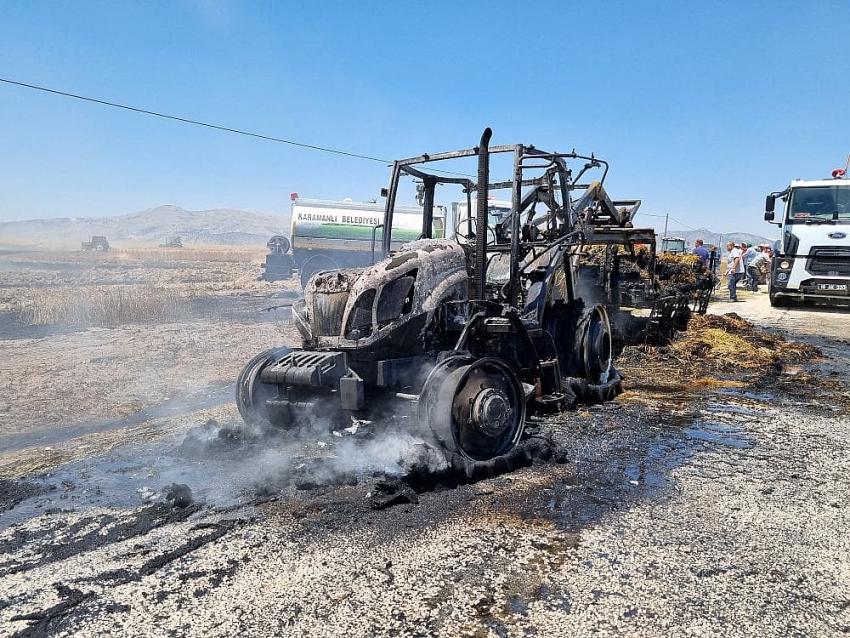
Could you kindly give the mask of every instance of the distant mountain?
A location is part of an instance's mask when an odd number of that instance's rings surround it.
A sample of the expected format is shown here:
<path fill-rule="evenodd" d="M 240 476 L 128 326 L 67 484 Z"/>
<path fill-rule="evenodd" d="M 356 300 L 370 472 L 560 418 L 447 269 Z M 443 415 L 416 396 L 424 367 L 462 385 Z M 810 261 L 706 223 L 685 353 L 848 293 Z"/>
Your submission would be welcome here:
<path fill-rule="evenodd" d="M 748 233 L 739 232 L 719 233 L 703 228 L 693 230 L 669 229 L 668 236 L 675 237 L 684 238 L 689 247 L 693 247 L 694 241 L 699 238 L 703 239 L 706 246 L 724 244 L 729 241 L 737 242 L 745 242 L 750 245 L 754 245 L 768 243 L 772 244 L 773 240 L 762 236 Z M 663 231 L 658 231 L 659 235 Z"/>
<path fill-rule="evenodd" d="M 105 235 L 111 241 L 152 241 L 161 242 L 170 237 L 180 236 L 184 242 L 212 244 L 242 245 L 265 244 L 269 237 L 274 234 L 289 233 L 289 213 L 282 215 L 274 215 L 236 209 L 219 209 L 192 211 L 175 206 L 166 205 L 131 214 L 110 217 L 90 218 L 61 218 L 0 222 L 0 237 L 9 240 L 13 239 L 53 243 L 61 242 L 78 245 L 92 235 Z"/>

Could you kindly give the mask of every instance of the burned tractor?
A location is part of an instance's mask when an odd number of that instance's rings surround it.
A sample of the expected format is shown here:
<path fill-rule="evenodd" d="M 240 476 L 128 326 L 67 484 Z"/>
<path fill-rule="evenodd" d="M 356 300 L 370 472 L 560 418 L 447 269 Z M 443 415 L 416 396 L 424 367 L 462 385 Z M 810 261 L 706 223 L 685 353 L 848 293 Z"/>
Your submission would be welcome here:
<path fill-rule="evenodd" d="M 309 424 L 350 425 L 352 417 L 382 423 L 390 419 L 408 428 L 431 432 L 452 462 L 468 467 L 510 451 L 522 437 L 528 418 L 567 407 L 581 394 L 604 400 L 618 394 L 622 380 L 612 365 L 612 330 L 606 305 L 584 297 L 577 274 L 579 254 L 587 240 L 619 242 L 655 237 L 653 230 L 630 228 L 639 201 L 611 201 L 602 186 L 609 166 L 594 156 L 542 151 L 530 145 L 489 146 L 491 132 L 487 128 L 476 148 L 398 160 L 392 166 L 383 222 L 376 229 L 390 229 L 403 178 L 416 180 L 424 191 L 421 237 L 393 252 L 391 232 L 383 232 L 377 261 L 368 267 L 319 272 L 308 281 L 303 298 L 292 306 L 292 318 L 302 338 L 301 348 L 276 347 L 256 355 L 243 369 L 237 381 L 236 400 L 244 421 L 264 427 L 290 429 Z M 434 239 L 435 188 L 448 185 L 464 192 L 469 212 L 453 239 Z M 495 191 L 509 192 L 511 211 L 491 224 L 487 202 Z M 466 158 L 477 163 L 477 176 L 444 170 L 445 162 Z M 494 156 L 511 166 L 511 173 L 502 182 L 491 179 L 490 164 Z M 603 173 L 597 182 L 581 183 L 591 170 Z"/>

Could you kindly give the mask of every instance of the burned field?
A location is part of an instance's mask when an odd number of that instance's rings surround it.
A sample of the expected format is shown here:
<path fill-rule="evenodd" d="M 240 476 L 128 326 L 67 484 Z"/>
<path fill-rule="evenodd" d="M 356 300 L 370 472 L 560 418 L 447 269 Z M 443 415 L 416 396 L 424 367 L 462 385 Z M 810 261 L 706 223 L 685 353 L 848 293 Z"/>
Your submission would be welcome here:
<path fill-rule="evenodd" d="M 569 635 L 593 629 L 602 633 L 741 634 L 837 633 L 847 627 L 846 547 L 848 446 L 843 434 L 848 398 L 833 373 L 848 371 L 840 321 L 830 315 L 820 328 L 786 336 L 758 327 L 778 320 L 762 307 L 752 323 L 732 315 L 693 318 L 691 329 L 667 347 L 627 348 L 618 361 L 626 391 L 614 401 L 534 419 L 510 464 L 473 478 L 448 471 L 443 458 L 404 431 L 383 431 L 366 422 L 275 437 L 242 429 L 227 379 L 262 345 L 295 338 L 273 313 L 261 313 L 280 291 L 268 288 L 252 301 L 222 277 L 223 302 L 243 309 L 208 320 L 196 315 L 154 326 L 72 327 L 3 341 L 7 364 L 31 379 L 29 387 L 6 385 L 15 394 L 4 414 L 0 526 L 0 627 L 11 636 L 119 632 L 131 635 L 205 634 L 364 635 Z M 28 352 L 96 352 L 113 362 L 132 351 L 144 351 L 155 390 L 137 395 L 136 410 L 111 415 L 95 397 L 123 396 L 129 379 L 99 361 L 63 372 L 72 394 L 93 399 L 56 407 L 56 414 L 37 406 L 53 397 L 48 377 L 64 371 L 55 360 L 41 370 L 20 366 L 24 346 Z M 801 613 L 787 616 L 790 603 Z"/>

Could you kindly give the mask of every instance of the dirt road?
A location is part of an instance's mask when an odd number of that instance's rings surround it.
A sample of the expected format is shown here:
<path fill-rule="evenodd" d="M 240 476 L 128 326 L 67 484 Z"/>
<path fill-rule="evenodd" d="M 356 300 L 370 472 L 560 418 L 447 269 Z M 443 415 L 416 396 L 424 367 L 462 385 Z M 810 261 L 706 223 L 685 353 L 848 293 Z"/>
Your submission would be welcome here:
<path fill-rule="evenodd" d="M 7 510 L 0 515 L 0 634 L 41 634 L 375 636 L 541 636 L 624 635 L 830 636 L 850 631 L 850 501 L 850 419 L 839 396 L 807 396 L 764 388 L 719 387 L 690 397 L 673 396 L 655 406 L 624 400 L 565 415 L 544 426 L 553 428 L 569 462 L 542 463 L 491 479 L 418 493 L 418 502 L 377 511 L 370 507 L 371 475 L 363 472 L 357 485 L 295 486 L 278 481 L 294 462 L 262 444 L 233 453 L 218 433 L 236 416 L 230 404 L 160 418 L 157 436 L 103 449 L 94 444 L 89 455 L 51 469 L 48 476 L 5 481 L 0 497 Z M 761 325 L 818 343 L 830 358 L 821 369 L 847 377 L 850 313 L 771 309 L 762 294 L 739 304 L 717 304 L 713 312 L 735 311 Z M 190 485 L 194 502 L 173 508 L 162 496 L 171 482 Z M 343 453 L 342 442 L 333 439 L 311 451 Z M 381 449 L 370 449 L 372 469 L 382 470 Z M 193 440 L 221 453 L 205 455 L 185 443 Z M 199 427 L 210 416 L 219 422 Z"/>

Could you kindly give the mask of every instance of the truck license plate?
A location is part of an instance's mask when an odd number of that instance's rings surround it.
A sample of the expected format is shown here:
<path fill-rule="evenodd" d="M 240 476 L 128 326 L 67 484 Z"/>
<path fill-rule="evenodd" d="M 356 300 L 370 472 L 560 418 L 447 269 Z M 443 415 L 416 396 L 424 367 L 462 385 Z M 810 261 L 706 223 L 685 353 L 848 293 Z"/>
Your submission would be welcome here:
<path fill-rule="evenodd" d="M 817 286 L 818 290 L 829 291 L 842 291 L 846 292 L 848 288 L 847 284 L 833 284 L 828 283 L 824 284 L 818 284 Z"/>

